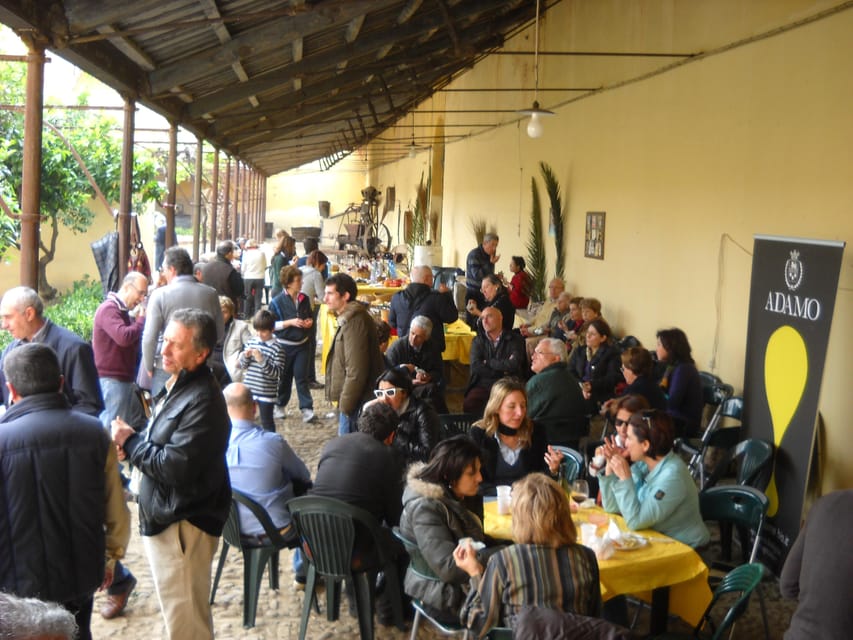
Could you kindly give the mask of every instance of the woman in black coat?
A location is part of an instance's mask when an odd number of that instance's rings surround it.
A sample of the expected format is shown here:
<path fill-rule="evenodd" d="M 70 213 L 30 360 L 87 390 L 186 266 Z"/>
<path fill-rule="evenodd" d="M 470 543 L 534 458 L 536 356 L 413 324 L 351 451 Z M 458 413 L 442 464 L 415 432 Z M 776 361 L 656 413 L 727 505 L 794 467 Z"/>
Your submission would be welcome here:
<path fill-rule="evenodd" d="M 585 346 L 576 346 L 570 357 L 569 368 L 581 382 L 584 397 L 594 404 L 594 410 L 598 410 L 602 403 L 614 396 L 617 384 L 624 380 L 620 370 L 621 364 L 620 354 L 612 344 L 612 330 L 605 320 L 598 318 L 588 322 Z"/>
<path fill-rule="evenodd" d="M 429 401 L 415 398 L 412 394 L 413 386 L 411 377 L 405 368 L 390 368 L 377 378 L 376 400 L 371 402 L 382 402 L 391 406 L 400 417 L 393 445 L 405 460 L 406 464 L 428 461 L 433 448 L 441 438 L 440 420 L 437 413 Z"/>
<path fill-rule="evenodd" d="M 496 307 L 502 313 L 502 327 L 504 331 L 512 331 L 515 318 L 515 308 L 512 303 L 509 296 L 509 292 L 498 277 L 494 275 L 489 275 L 482 280 L 481 291 L 485 299 L 485 307 Z M 479 317 L 482 313 L 482 309 L 479 309 L 475 303 L 467 309 L 473 315 Z"/>

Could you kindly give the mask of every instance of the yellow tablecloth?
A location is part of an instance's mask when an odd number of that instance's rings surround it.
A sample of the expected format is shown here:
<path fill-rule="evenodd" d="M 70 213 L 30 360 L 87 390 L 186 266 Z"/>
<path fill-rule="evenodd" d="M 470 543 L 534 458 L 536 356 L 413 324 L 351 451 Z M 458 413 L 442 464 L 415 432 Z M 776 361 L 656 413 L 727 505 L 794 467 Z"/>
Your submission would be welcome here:
<path fill-rule="evenodd" d="M 467 324 L 459 320 L 453 323 L 444 325 L 446 348 L 442 355 L 443 360 L 448 361 L 456 360 L 463 364 L 470 364 L 470 354 L 471 342 L 476 334 L 470 330 Z M 319 335 L 322 341 L 321 370 L 325 372 L 326 361 L 337 326 L 336 317 L 328 313 L 327 307 L 324 303 L 320 308 L 318 319 L 318 325 Z"/>
<path fill-rule="evenodd" d="M 669 610 L 693 625 L 698 623 L 711 599 L 711 593 L 708 583 L 708 569 L 700 557 L 692 548 L 655 531 L 644 530 L 637 532 L 651 538 L 665 539 L 669 542 L 650 542 L 645 548 L 629 551 L 617 551 L 610 560 L 599 560 L 599 568 L 602 598 L 607 600 L 618 595 L 632 594 L 650 602 L 651 590 L 660 587 L 670 587 Z M 497 515 L 497 501 L 484 502 L 484 528 L 486 533 L 495 538 L 512 540 L 512 515 Z M 576 525 L 587 520 L 588 515 L 595 512 L 604 513 L 600 508 L 581 509 L 574 517 Z M 621 516 L 610 514 L 623 530 L 628 530 Z"/>

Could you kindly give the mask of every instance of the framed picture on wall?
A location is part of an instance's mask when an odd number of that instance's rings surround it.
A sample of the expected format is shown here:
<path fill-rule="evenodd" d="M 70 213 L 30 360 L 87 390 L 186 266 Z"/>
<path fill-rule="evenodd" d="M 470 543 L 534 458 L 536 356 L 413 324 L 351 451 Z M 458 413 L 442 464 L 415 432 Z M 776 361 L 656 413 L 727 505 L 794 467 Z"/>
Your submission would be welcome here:
<path fill-rule="evenodd" d="M 585 257 L 604 260 L 605 224 L 606 212 L 587 212 L 586 219 L 585 238 L 584 253 Z"/>

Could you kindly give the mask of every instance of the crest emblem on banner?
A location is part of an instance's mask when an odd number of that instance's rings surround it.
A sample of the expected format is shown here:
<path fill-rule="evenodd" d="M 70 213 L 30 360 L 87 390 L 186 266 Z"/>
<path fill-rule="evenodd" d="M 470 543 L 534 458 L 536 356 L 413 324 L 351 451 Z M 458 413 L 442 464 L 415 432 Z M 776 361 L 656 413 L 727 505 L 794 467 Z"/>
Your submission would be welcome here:
<path fill-rule="evenodd" d="M 797 250 L 793 250 L 789 253 L 790 257 L 786 262 L 785 267 L 785 280 L 789 290 L 794 291 L 799 287 L 802 281 L 804 269 L 802 263 L 799 259 L 799 253 Z"/>

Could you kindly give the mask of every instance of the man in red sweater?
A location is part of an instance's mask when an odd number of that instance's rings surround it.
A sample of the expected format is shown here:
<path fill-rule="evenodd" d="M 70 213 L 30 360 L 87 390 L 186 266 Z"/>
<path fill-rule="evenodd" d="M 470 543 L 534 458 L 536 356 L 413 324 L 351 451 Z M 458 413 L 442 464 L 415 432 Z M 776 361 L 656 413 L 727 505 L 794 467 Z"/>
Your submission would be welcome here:
<path fill-rule="evenodd" d="M 134 383 L 138 367 L 141 339 L 144 327 L 145 309 L 143 302 L 148 293 L 148 279 L 140 272 L 128 272 L 118 292 L 110 292 L 97 310 L 94 319 L 92 343 L 95 362 L 105 406 L 100 418 L 109 434 L 112 420 L 118 417 L 133 425 L 145 425 L 146 420 L 141 403 L 136 393 Z M 107 593 L 108 597 L 100 612 L 103 617 L 109 619 L 118 615 L 124 610 L 130 594 L 136 583 L 136 579 L 121 563 L 117 561 L 114 580 Z"/>

